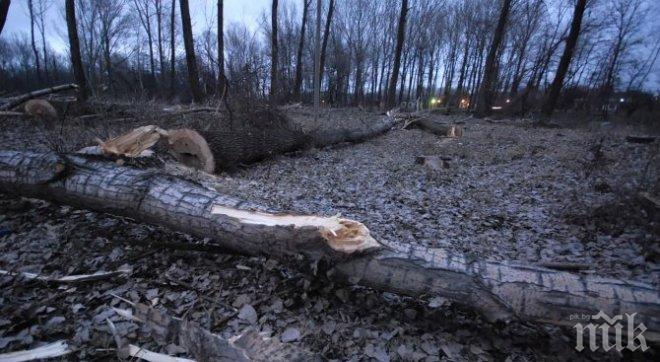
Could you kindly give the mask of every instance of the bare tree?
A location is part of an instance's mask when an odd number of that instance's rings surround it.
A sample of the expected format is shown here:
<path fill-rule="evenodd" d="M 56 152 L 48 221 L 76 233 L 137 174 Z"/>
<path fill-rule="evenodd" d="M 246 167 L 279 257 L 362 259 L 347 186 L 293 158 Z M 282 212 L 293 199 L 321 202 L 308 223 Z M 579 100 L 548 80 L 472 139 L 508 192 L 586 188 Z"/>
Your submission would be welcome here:
<path fill-rule="evenodd" d="M 394 107 L 396 98 L 396 88 L 401 58 L 401 54 L 405 38 L 406 17 L 408 10 L 408 0 L 402 0 L 401 11 L 400 13 L 397 31 L 397 40 L 395 52 L 393 69 L 388 88 L 387 105 L 389 108 Z"/>
<path fill-rule="evenodd" d="M 172 0 L 171 6 L 170 23 L 170 91 L 173 95 L 174 92 L 176 79 L 176 37 L 175 39 L 176 31 L 175 33 L 176 25 L 176 0 Z"/>
<path fill-rule="evenodd" d="M 320 68 L 320 82 L 322 83 L 323 78 L 327 47 L 330 30 L 335 4 L 335 0 L 330 0 L 329 4 L 328 13 L 326 20 L 321 50 L 320 61 L 319 70 Z"/>
<path fill-rule="evenodd" d="M 33 0 L 28 0 L 28 6 L 30 21 L 30 29 L 31 47 L 34 54 L 35 65 L 35 69 L 37 77 L 40 82 L 42 81 L 42 76 L 39 53 L 36 46 L 35 37 L 35 30 L 36 16 L 34 7 Z"/>
<path fill-rule="evenodd" d="M 88 96 L 88 90 L 81 56 L 77 28 L 75 6 L 75 0 L 66 0 L 65 7 L 67 27 L 70 51 L 70 55 L 75 81 L 79 88 L 78 91 L 80 100 L 84 102 Z"/>
<path fill-rule="evenodd" d="M 217 5 L 217 18 L 218 22 L 217 26 L 218 64 L 218 72 L 219 70 L 217 87 L 218 89 L 218 93 L 221 98 L 225 98 L 227 89 L 226 80 L 224 54 L 224 29 L 223 12 L 224 8 L 223 4 L 223 0 L 218 0 Z"/>
<path fill-rule="evenodd" d="M 577 0 L 577 1 L 574 11 L 570 32 L 566 41 L 564 52 L 562 56 L 547 98 L 542 108 L 542 113 L 546 116 L 551 116 L 554 110 L 558 97 L 563 85 L 564 78 L 568 70 L 572 57 L 573 53 L 579 37 L 582 20 L 586 6 L 587 0 Z"/>
<path fill-rule="evenodd" d="M 188 72 L 189 83 L 194 102 L 199 103 L 203 102 L 203 95 L 199 83 L 198 73 L 195 53 L 189 9 L 188 0 L 180 0 L 180 7 L 184 45 L 186 53 L 186 60 Z"/>
<path fill-rule="evenodd" d="M 278 61 L 278 43 L 277 32 L 278 26 L 277 22 L 278 0 L 272 0 L 271 17 L 271 70 L 270 99 L 270 103 L 273 108 L 277 103 L 277 96 L 278 92 L 277 89 L 278 85 L 277 83 Z"/>
<path fill-rule="evenodd" d="M 8 13 L 9 8 L 11 1 L 12 0 L 0 0 L 0 34 L 1 34 L 5 24 Z"/>
<path fill-rule="evenodd" d="M 308 11 L 311 0 L 303 0 L 303 14 L 300 34 L 300 38 L 297 51 L 296 62 L 295 78 L 294 85 L 294 99 L 300 99 L 300 94 L 302 82 L 302 71 L 303 63 L 302 59 L 303 53 L 303 49 L 305 36 Z"/>
<path fill-rule="evenodd" d="M 505 31 L 512 0 L 504 0 L 500 13 L 497 26 L 494 33 L 493 38 L 486 61 L 483 78 L 479 92 L 475 115 L 481 117 L 488 115 L 491 111 L 492 97 L 492 88 L 497 78 L 496 70 L 497 66 L 497 56 Z"/>

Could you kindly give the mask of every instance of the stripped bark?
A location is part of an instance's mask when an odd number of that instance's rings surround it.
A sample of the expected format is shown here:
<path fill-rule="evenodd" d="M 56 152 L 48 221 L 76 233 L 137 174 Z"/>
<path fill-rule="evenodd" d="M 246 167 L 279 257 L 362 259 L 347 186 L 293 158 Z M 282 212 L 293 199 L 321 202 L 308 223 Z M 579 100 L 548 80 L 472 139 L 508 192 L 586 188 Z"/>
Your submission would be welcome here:
<path fill-rule="evenodd" d="M 194 182 L 157 171 L 122 167 L 113 163 L 81 156 L 11 151 L 0 151 L 0 190 L 30 197 L 35 197 L 132 218 L 202 237 L 208 237 L 229 250 L 248 255 L 266 255 L 288 260 L 290 256 L 302 256 L 313 261 L 323 259 L 330 265 L 329 276 L 343 281 L 416 297 L 443 297 L 478 310 L 490 320 L 524 320 L 573 327 L 570 316 L 577 313 L 594 315 L 601 311 L 609 315 L 635 313 L 635 319 L 646 326 L 645 339 L 660 342 L 660 291 L 646 284 L 570 273 L 516 263 L 472 260 L 463 255 L 440 249 L 380 242 L 374 239 L 365 225 L 353 220 L 312 216 L 279 215 L 264 207 L 228 196 Z"/>
<path fill-rule="evenodd" d="M 31 99 L 39 97 L 45 95 L 53 93 L 67 90 L 72 89 L 76 89 L 79 87 L 75 84 L 66 84 L 63 85 L 52 87 L 30 92 L 8 99 L 4 104 L 0 105 L 0 111 L 9 110 Z"/>

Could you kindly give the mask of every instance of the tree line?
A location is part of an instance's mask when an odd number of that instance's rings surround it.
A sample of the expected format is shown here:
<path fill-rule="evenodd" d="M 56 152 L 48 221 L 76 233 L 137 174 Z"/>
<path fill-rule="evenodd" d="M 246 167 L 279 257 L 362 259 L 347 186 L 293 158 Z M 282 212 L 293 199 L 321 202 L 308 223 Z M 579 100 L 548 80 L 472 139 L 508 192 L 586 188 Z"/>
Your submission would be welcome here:
<path fill-rule="evenodd" d="M 307 102 L 313 97 L 314 79 L 316 10 L 320 10 L 320 81 L 322 104 L 332 106 L 355 105 L 389 107 L 405 102 L 420 107 L 450 107 L 471 110 L 482 116 L 502 107 L 514 107 L 523 113 L 533 107 L 550 116 L 554 109 L 608 101 L 617 92 L 642 91 L 660 52 L 660 39 L 651 35 L 651 0 L 307 0 L 272 0 L 270 9 L 263 10 L 257 30 L 240 23 L 224 24 L 224 0 L 216 0 L 215 15 L 201 32 L 193 33 L 188 0 L 67 0 L 63 3 L 48 0 L 29 0 L 21 2 L 0 1 L 0 86 L 7 92 L 31 89 L 68 80 L 72 73 L 86 95 L 204 102 L 229 97 L 237 104 Z M 8 13 L 26 11 L 30 21 L 28 31 L 10 37 L 1 31 Z M 66 24 L 67 51 L 55 51 L 48 41 L 54 23 Z M 55 11 L 61 16 L 56 19 L 44 19 Z"/>

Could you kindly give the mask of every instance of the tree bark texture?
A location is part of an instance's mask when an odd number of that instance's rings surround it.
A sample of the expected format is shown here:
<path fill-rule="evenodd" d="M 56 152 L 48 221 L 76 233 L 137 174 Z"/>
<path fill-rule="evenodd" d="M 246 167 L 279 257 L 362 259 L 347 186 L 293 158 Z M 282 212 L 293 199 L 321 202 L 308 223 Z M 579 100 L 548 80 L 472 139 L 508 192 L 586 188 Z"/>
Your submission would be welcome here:
<path fill-rule="evenodd" d="M 83 66 L 78 35 L 75 11 L 75 0 L 66 0 L 65 8 L 68 36 L 70 48 L 70 54 L 72 66 L 74 74 L 74 79 L 78 87 L 79 95 L 79 100 L 83 102 L 87 101 L 88 93 L 87 84 Z"/>
<path fill-rule="evenodd" d="M 472 260 L 463 255 L 442 249 L 380 242 L 372 238 L 366 226 L 356 221 L 332 217 L 286 215 L 218 192 L 201 184 L 152 169 L 139 169 L 119 166 L 112 162 L 75 155 L 10 151 L 0 151 L 0 191 L 38 198 L 132 218 L 139 221 L 159 225 L 201 237 L 208 237 L 228 250 L 247 255 L 266 255 L 287 261 L 292 256 L 301 256 L 312 261 L 323 259 L 329 267 L 327 275 L 333 279 L 420 298 L 438 296 L 477 310 L 490 320 L 522 320 L 571 327 L 576 323 L 569 318 L 573 314 L 595 314 L 602 311 L 611 316 L 634 312 L 636 323 L 643 323 L 647 329 L 644 335 L 648 341 L 660 341 L 660 292 L 647 284 L 570 273 L 515 263 Z"/>

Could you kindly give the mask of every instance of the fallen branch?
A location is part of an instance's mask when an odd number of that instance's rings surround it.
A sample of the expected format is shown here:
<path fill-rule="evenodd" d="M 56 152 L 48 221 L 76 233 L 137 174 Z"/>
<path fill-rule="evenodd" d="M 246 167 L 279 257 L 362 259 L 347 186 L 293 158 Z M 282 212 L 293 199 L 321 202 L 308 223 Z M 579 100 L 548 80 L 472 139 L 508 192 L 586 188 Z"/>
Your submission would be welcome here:
<path fill-rule="evenodd" d="M 312 261 L 324 259 L 330 267 L 327 275 L 338 280 L 416 297 L 441 297 L 479 311 L 490 320 L 524 320 L 571 327 L 576 323 L 569 318 L 576 313 L 595 315 L 601 311 L 611 316 L 635 313 L 636 323 L 644 323 L 647 329 L 644 336 L 651 341 L 660 341 L 660 299 L 658 290 L 646 284 L 594 276 L 573 274 L 534 266 L 503 262 L 472 260 L 461 254 L 441 249 L 381 242 L 374 239 L 365 225 L 352 220 L 314 216 L 280 215 L 266 208 L 206 188 L 197 183 L 151 169 L 145 170 L 118 166 L 113 163 L 76 155 L 63 156 L 50 153 L 0 151 L 0 190 L 29 197 L 35 197 L 128 217 L 144 222 L 156 224 L 201 237 L 209 237 L 228 250 L 249 255 L 266 255 L 290 262 L 290 256 L 302 256 Z"/>
<path fill-rule="evenodd" d="M 108 279 L 119 276 L 123 276 L 130 273 L 131 269 L 126 269 L 124 270 L 120 270 L 109 272 L 98 272 L 93 274 L 75 275 L 71 275 L 63 277 L 51 277 L 39 275 L 34 273 L 22 272 L 17 273 L 4 270 L 0 270 L 0 275 L 17 276 L 30 280 L 37 280 L 49 283 L 58 283 L 69 284 Z"/>
<path fill-rule="evenodd" d="M 28 361 L 58 357 L 71 353 L 72 351 L 65 340 L 61 340 L 56 342 L 33 349 L 0 354 L 0 361 L 5 362 L 17 362 Z"/>
<path fill-rule="evenodd" d="M 22 116 L 26 115 L 22 112 L 6 111 L 0 111 L 0 117 L 18 116 Z"/>
<path fill-rule="evenodd" d="M 646 144 L 655 142 L 655 141 L 657 137 L 653 136 L 632 135 L 630 135 L 626 137 L 626 141 L 628 142 L 635 143 Z"/>
<path fill-rule="evenodd" d="M 314 354 L 290 344 L 282 343 L 274 339 L 261 336 L 256 330 L 249 328 L 241 334 L 228 339 L 223 338 L 199 326 L 193 322 L 173 318 L 162 312 L 142 304 L 133 304 L 133 311 L 114 308 L 117 313 L 125 318 L 147 324 L 160 338 L 168 339 L 174 337 L 177 343 L 196 359 L 200 361 L 270 361 L 275 360 L 298 361 L 309 361 L 319 359 Z M 129 355 L 131 350 L 129 345 Z"/>
<path fill-rule="evenodd" d="M 67 90 L 72 89 L 76 89 L 79 87 L 75 84 L 66 84 L 63 85 L 52 87 L 30 92 L 14 97 L 8 99 L 8 101 L 0 106 L 0 110 L 9 110 L 31 99 L 45 95 L 53 93 Z"/>

